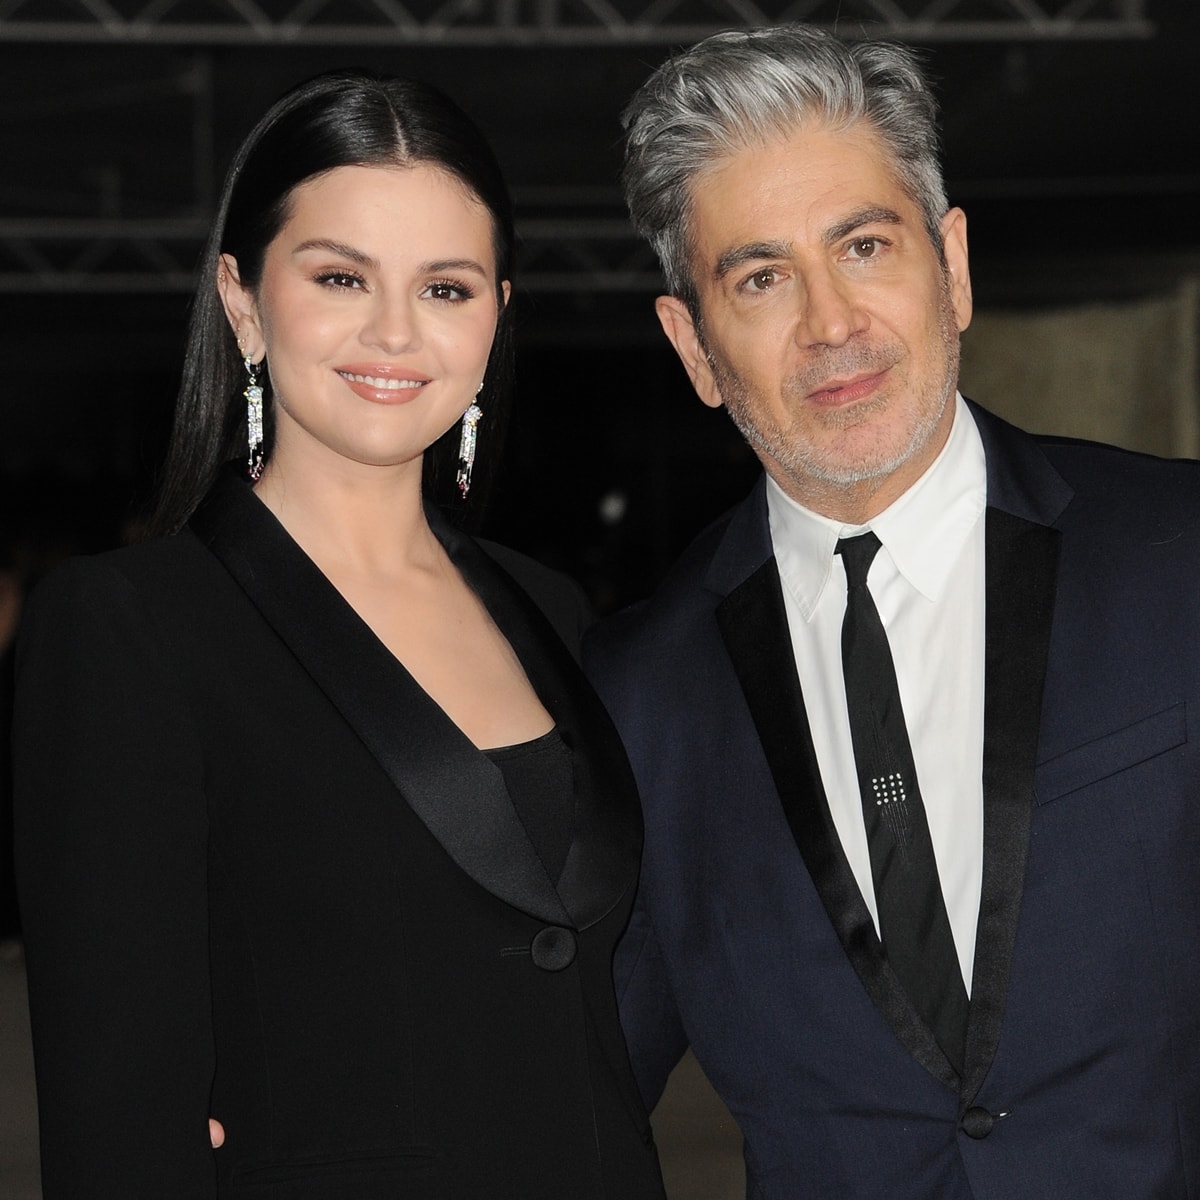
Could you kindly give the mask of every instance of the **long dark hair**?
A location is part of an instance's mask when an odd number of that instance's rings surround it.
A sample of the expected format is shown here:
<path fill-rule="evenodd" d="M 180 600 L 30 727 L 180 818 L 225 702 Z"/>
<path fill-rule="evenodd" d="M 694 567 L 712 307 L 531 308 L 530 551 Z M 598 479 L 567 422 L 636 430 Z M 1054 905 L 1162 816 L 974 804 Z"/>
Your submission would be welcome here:
<path fill-rule="evenodd" d="M 287 220 L 291 194 L 300 183 L 341 166 L 432 164 L 453 174 L 482 202 L 491 215 L 498 282 L 512 278 L 513 232 L 511 201 L 495 157 L 479 130 L 453 102 L 433 87 L 414 80 L 380 77 L 356 69 L 324 73 L 293 88 L 271 107 L 243 142 L 230 166 L 200 267 L 170 445 L 147 535 L 173 534 L 187 521 L 227 461 L 246 457 L 245 371 L 216 289 L 219 256 L 228 252 L 237 261 L 241 284 L 253 290 L 259 285 L 267 248 Z M 480 449 L 467 501 L 459 499 L 455 485 L 459 432 L 457 424 L 425 452 L 423 471 L 425 496 L 465 525 L 474 524 L 488 492 L 506 424 L 513 376 L 511 310 L 500 295 L 501 311 L 478 404 L 484 413 L 478 427 Z M 266 386 L 265 449 L 269 457 L 273 436 L 273 406 Z"/>

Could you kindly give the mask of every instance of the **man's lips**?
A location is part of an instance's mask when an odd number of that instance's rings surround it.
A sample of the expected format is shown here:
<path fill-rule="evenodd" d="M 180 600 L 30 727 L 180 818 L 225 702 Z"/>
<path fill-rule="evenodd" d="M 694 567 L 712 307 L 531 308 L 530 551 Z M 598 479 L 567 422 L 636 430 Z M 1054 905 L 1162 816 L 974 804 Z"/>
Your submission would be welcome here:
<path fill-rule="evenodd" d="M 856 375 L 843 379 L 826 380 L 819 387 L 812 390 L 806 395 L 806 400 L 819 405 L 837 406 L 855 402 L 869 396 L 882 382 L 887 373 L 886 370 Z"/>

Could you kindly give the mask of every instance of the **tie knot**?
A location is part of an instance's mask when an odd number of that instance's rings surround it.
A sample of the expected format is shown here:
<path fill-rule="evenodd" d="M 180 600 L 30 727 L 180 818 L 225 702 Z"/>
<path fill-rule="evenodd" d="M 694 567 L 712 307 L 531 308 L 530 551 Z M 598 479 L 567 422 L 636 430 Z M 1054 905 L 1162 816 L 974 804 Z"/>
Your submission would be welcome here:
<path fill-rule="evenodd" d="M 852 588 L 865 585 L 870 566 L 881 544 L 877 536 L 871 530 L 853 537 L 839 539 L 834 552 L 842 554 L 847 578 L 848 588 Z"/>

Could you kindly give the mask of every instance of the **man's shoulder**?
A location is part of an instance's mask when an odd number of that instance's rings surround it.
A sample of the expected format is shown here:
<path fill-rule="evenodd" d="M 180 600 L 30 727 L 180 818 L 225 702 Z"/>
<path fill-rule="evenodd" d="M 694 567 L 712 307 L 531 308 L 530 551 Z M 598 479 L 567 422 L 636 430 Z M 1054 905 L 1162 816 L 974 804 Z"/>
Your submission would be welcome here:
<path fill-rule="evenodd" d="M 1090 440 L 1048 435 L 1031 435 L 1046 456 L 1067 482 L 1077 489 L 1107 493 L 1114 487 L 1153 491 L 1178 492 L 1185 497 L 1200 496 L 1200 461 L 1188 458 L 1170 458 Z"/>
<path fill-rule="evenodd" d="M 1135 486 L 1178 486 L 1191 489 L 1200 486 L 1200 462 L 1191 458 L 1166 457 L 1085 438 L 1028 431 L 1013 425 L 994 412 L 975 403 L 968 401 L 989 453 L 999 450 L 1011 459 L 1013 447 L 1032 446 L 1073 485 L 1106 487 L 1113 482 L 1127 482 Z"/>
<path fill-rule="evenodd" d="M 1063 527 L 1091 525 L 1107 527 L 1112 535 L 1127 525 L 1132 533 L 1177 524 L 1200 516 L 1200 462 L 1183 458 L 1167 458 L 1087 439 L 1025 432 L 987 411 L 973 406 L 987 454 L 989 501 L 1020 511 L 1024 501 L 1013 503 L 1014 497 L 1036 495 L 1047 505 L 1040 513 Z"/>
<path fill-rule="evenodd" d="M 1105 541 L 1116 554 L 1122 546 L 1173 545 L 1185 559 L 1200 553 L 1200 461 L 1165 458 L 1097 442 L 1061 437 L 1042 436 L 1036 439 L 1039 448 L 1073 494 L 1059 527 L 1072 532 L 1088 531 Z"/>

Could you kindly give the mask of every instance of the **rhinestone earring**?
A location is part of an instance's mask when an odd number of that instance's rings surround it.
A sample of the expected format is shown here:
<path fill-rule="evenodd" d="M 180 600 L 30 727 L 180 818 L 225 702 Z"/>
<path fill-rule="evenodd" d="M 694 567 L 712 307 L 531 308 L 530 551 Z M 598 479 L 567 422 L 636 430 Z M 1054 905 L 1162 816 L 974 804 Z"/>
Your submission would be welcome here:
<path fill-rule="evenodd" d="M 478 405 L 472 403 L 463 414 L 458 467 L 456 480 L 462 500 L 466 500 L 469 491 L 477 441 L 477 426 L 483 412 Z"/>
<path fill-rule="evenodd" d="M 252 483 L 260 478 L 264 466 L 263 443 L 263 389 L 259 382 L 258 368 L 247 353 L 242 361 L 250 381 L 243 392 L 247 405 L 248 453 L 248 475 Z"/>

